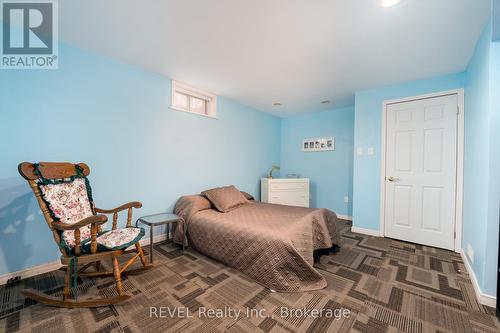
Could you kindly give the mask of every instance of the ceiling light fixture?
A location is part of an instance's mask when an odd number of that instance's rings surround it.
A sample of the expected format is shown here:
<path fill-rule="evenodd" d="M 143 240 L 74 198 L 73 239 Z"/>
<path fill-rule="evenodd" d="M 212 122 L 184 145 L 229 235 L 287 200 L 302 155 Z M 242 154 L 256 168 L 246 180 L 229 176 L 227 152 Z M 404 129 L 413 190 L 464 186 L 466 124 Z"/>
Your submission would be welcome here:
<path fill-rule="evenodd" d="M 279 102 L 273 102 L 272 105 L 275 106 L 280 106 L 283 104 Z"/>
<path fill-rule="evenodd" d="M 399 0 L 379 0 L 379 5 L 384 8 L 391 7 L 396 5 L 401 1 Z"/>

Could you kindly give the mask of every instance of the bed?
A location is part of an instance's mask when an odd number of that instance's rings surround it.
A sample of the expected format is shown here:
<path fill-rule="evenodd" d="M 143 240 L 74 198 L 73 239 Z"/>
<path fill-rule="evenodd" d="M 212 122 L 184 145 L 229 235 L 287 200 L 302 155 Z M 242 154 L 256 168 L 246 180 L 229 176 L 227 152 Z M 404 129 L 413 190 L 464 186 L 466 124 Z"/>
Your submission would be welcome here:
<path fill-rule="evenodd" d="M 315 251 L 332 248 L 339 244 L 339 235 L 336 228 L 337 220 L 336 214 L 326 209 L 314 209 L 264 203 L 248 200 L 248 204 L 241 205 L 227 212 L 220 212 L 203 194 L 180 197 L 173 211 L 183 219 L 176 229 L 174 240 L 179 243 L 184 242 L 199 252 L 222 262 L 240 271 L 271 290 L 287 292 L 300 292 L 325 288 L 327 283 L 323 276 L 313 267 Z M 185 227 L 188 235 L 183 240 Z M 253 199 L 247 194 L 247 198 Z"/>

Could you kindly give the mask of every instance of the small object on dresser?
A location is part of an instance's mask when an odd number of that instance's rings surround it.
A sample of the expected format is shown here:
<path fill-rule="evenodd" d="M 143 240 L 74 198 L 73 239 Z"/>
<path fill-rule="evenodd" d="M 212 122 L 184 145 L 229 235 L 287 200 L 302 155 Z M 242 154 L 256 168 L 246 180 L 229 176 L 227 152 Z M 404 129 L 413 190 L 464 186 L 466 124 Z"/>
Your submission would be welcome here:
<path fill-rule="evenodd" d="M 278 170 L 280 170 L 280 167 L 277 165 L 272 165 L 272 167 L 270 171 L 269 170 L 268 178 L 272 179 L 273 177 L 272 175 L 273 171 Z"/>
<path fill-rule="evenodd" d="M 167 225 L 167 240 L 172 240 L 172 236 L 171 234 L 172 228 L 172 224 L 178 223 L 182 219 L 178 215 L 171 213 L 161 213 L 157 214 L 140 217 L 136 222 L 136 227 L 140 223 L 150 226 L 150 238 L 149 236 L 150 242 L 149 246 L 150 248 L 150 263 L 153 263 L 153 230 L 154 226 L 163 225 Z M 185 233 L 186 231 L 184 227 L 184 232 L 183 241 L 185 238 Z M 184 244 L 182 244 L 182 251 L 184 251 Z"/>

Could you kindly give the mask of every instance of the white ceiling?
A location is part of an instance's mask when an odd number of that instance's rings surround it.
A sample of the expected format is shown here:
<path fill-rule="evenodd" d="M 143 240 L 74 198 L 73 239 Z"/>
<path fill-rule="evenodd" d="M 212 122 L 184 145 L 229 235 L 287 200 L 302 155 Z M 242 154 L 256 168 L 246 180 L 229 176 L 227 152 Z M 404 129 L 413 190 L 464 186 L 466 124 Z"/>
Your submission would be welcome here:
<path fill-rule="evenodd" d="M 81 1 L 59 1 L 60 13 L 60 39 L 78 46 L 164 75 L 273 114 L 280 115 L 314 111 L 353 104 L 355 91 L 368 88 L 430 77 L 464 70 L 472 54 L 474 46 L 490 14 L 490 0 L 402 0 L 400 4 L 391 8 L 380 8 L 376 0 L 93 0 Z M 280 101 L 284 106 L 274 108 L 271 103 Z M 325 98 L 333 101 L 328 105 L 319 104 Z"/>

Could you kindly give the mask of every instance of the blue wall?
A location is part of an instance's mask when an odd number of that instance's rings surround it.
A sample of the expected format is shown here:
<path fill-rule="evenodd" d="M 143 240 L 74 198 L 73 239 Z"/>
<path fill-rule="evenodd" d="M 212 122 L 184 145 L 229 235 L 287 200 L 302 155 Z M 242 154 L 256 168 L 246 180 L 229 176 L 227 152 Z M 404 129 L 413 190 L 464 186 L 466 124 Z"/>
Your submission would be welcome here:
<path fill-rule="evenodd" d="M 490 93 L 489 89 L 490 67 L 490 28 L 489 24 L 478 41 L 474 54 L 467 69 L 467 76 L 465 90 L 465 135 L 464 168 L 464 198 L 463 221 L 463 235 L 462 246 L 466 252 L 469 244 L 474 250 L 474 259 L 471 263 L 480 286 L 485 276 L 484 272 L 486 253 L 486 242 L 488 211 L 489 167 L 489 153 Z"/>
<path fill-rule="evenodd" d="M 486 247 L 486 255 L 484 288 L 484 292 L 491 295 L 495 295 L 497 284 L 496 276 L 498 273 L 497 267 L 498 259 L 499 236 L 500 196 L 500 114 L 500 40 L 498 40 L 490 45 L 490 106 L 491 110 L 490 121 L 490 172 L 488 220 Z"/>
<path fill-rule="evenodd" d="M 467 70 L 466 97 L 466 118 L 464 178 L 464 228 L 463 249 L 469 244 L 474 248 L 474 262 L 470 261 L 482 292 L 493 296 L 496 291 L 496 283 L 498 252 L 500 185 L 500 93 L 500 41 L 492 42 L 492 22 L 488 22 L 476 46 L 476 50 Z"/>
<path fill-rule="evenodd" d="M 465 135 L 464 188 L 464 235 L 462 245 L 465 250 L 470 243 L 474 250 L 474 261 L 468 258 L 476 276 L 482 292 L 493 296 L 496 291 L 496 285 L 499 223 L 500 181 L 500 133 L 498 129 L 500 125 L 500 41 L 492 42 L 492 22 L 488 22 L 478 42 L 473 56 L 467 69 L 466 91 L 465 100 L 466 104 Z"/>
<path fill-rule="evenodd" d="M 141 200 L 145 206 L 135 216 L 171 210 L 179 195 L 197 193 L 208 188 L 229 184 L 258 195 L 260 177 L 266 174 L 271 165 L 280 163 L 280 119 L 219 97 L 216 119 L 170 110 L 170 79 L 62 44 L 60 49 L 60 64 L 58 70 L 26 70 L 0 71 L 0 275 L 56 260 L 58 251 L 39 211 L 33 195 L 25 182 L 17 173 L 17 164 L 22 161 L 84 161 L 92 167 L 91 178 L 96 204 L 106 209 L 133 200 Z"/>
<path fill-rule="evenodd" d="M 381 128 L 382 104 L 384 100 L 400 98 L 464 87 L 465 73 L 458 73 L 425 80 L 414 81 L 398 85 L 391 86 L 356 92 L 355 97 L 355 126 L 354 149 L 363 148 L 364 154 L 359 156 L 354 151 L 353 206 L 353 225 L 360 228 L 379 230 L 380 224 L 380 186 L 381 164 Z M 375 147 L 375 155 L 367 155 L 368 147 Z"/>
<path fill-rule="evenodd" d="M 289 173 L 297 173 L 304 177 L 310 178 L 312 199 L 311 206 L 331 209 L 338 214 L 352 216 L 352 168 L 353 159 L 352 155 L 354 134 L 354 107 L 304 114 L 282 119 L 281 156 L 281 174 L 285 176 Z M 302 152 L 302 139 L 335 136 L 335 151 L 317 152 Z M 344 196 L 349 196 L 349 203 L 344 203 Z"/>

